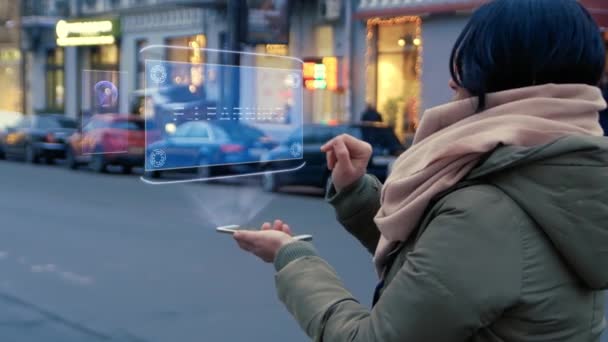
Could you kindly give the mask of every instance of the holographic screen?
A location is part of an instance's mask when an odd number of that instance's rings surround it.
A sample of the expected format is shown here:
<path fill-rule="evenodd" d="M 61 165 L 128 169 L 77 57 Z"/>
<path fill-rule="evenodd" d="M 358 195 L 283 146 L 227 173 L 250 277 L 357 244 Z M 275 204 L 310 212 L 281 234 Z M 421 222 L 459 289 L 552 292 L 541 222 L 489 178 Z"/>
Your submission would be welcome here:
<path fill-rule="evenodd" d="M 295 170 L 304 165 L 302 134 L 302 61 L 291 57 L 253 53 L 169 46 L 149 46 L 140 51 L 145 57 L 145 139 L 145 172 L 142 179 L 148 183 L 159 184 L 207 180 Z M 163 59 L 162 56 L 174 56 L 172 60 Z"/>

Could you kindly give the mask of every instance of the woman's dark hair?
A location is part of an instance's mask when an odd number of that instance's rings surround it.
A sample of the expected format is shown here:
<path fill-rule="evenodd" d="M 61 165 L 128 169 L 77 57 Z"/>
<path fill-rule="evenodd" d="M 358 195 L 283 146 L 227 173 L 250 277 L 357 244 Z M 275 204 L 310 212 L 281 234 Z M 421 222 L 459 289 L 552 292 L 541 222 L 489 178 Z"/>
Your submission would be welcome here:
<path fill-rule="evenodd" d="M 598 27 L 586 9 L 575 0 L 496 0 L 480 7 L 473 15 L 454 45 L 450 60 L 450 70 L 454 82 L 474 96 L 479 98 L 478 111 L 484 110 L 486 103 L 486 94 L 504 90 L 550 83 L 562 84 L 573 83 L 597 85 L 601 78 L 605 63 L 605 49 L 603 40 Z"/>

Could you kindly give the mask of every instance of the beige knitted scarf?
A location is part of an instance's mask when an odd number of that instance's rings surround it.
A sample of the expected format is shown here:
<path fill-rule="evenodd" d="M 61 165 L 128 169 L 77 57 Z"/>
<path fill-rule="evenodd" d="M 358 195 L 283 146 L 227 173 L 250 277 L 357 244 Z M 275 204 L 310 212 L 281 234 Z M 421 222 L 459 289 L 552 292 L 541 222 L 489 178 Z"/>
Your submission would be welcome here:
<path fill-rule="evenodd" d="M 423 115 L 412 147 L 398 158 L 382 190 L 381 207 L 374 220 L 382 234 L 374 258 L 377 270 L 381 275 L 389 252 L 394 249 L 398 241 L 405 241 L 416 228 L 426 208 L 434 196 L 452 187 L 469 173 L 485 154 L 496 148 L 499 144 L 530 147 L 549 143 L 561 137 L 572 135 L 602 135 L 598 113 L 607 106 L 598 87 L 576 84 L 559 85 L 548 84 L 493 93 L 488 95 L 486 109 L 479 113 L 474 113 L 478 102 L 473 98 L 453 102 L 428 110 Z"/>

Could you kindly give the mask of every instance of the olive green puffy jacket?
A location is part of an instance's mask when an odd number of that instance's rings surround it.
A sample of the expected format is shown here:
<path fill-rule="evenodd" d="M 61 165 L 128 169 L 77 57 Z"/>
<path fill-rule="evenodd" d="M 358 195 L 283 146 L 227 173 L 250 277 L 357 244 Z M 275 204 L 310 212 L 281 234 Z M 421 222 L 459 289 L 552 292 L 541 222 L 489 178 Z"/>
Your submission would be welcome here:
<path fill-rule="evenodd" d="M 472 341 L 476 342 L 513 341 L 598 342 L 604 326 L 604 289 L 608 288 L 608 138 L 568 137 L 537 148 L 499 147 L 475 168 L 458 186 L 439 197 L 429 207 L 415 235 L 396 249 L 377 302 L 372 309 L 362 306 L 345 288 L 333 269 L 317 254 L 311 244 L 296 241 L 283 247 L 275 259 L 277 291 L 280 299 L 310 337 L 315 341 L 417 342 Z M 330 189 L 327 197 L 335 208 L 339 221 L 372 253 L 380 236 L 372 219 L 379 207 L 380 182 L 370 176 L 366 176 L 357 183 L 337 194 Z"/>

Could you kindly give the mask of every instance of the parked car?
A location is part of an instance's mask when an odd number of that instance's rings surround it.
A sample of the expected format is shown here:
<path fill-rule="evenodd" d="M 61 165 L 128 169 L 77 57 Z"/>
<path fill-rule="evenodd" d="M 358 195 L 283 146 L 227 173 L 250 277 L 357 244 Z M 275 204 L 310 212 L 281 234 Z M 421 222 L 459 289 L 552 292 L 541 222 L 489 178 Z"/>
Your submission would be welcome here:
<path fill-rule="evenodd" d="M 14 126 L 23 116 L 23 113 L 13 112 L 0 111 L 0 159 L 4 159 L 5 155 L 2 142 L 7 133 L 7 128 Z"/>
<path fill-rule="evenodd" d="M 206 178 L 221 170 L 222 174 L 233 171 L 241 171 L 247 168 L 247 163 L 258 163 L 263 155 L 279 145 L 273 139 L 265 135 L 263 131 L 255 127 L 242 123 L 213 121 L 190 121 L 177 126 L 175 133 L 149 145 L 148 151 L 163 150 L 166 155 L 166 160 L 161 169 L 150 172 L 149 175 L 154 178 L 160 177 L 163 169 L 180 169 L 186 172 L 198 172 L 199 178 Z M 197 167 L 199 166 L 213 166 L 211 167 Z"/>
<path fill-rule="evenodd" d="M 306 125 L 302 129 L 303 139 L 303 158 L 306 163 L 303 168 L 290 172 L 267 172 L 262 177 L 262 186 L 265 191 L 274 192 L 287 185 L 305 185 L 319 187 L 325 187 L 330 175 L 327 165 L 325 153 L 320 151 L 320 147 L 332 138 L 341 134 L 348 134 L 368 142 L 372 145 L 373 149 L 372 157 L 368 166 L 368 173 L 373 174 L 383 182 L 389 174 L 389 166 L 405 149 L 394 133 L 393 128 L 379 123 L 357 123 L 359 124 L 327 125 L 318 124 Z M 300 133 L 296 132 L 286 142 L 270 152 L 264 159 L 269 160 L 278 160 L 289 157 L 290 147 L 296 141 L 300 139 Z M 267 170 L 274 171 L 272 168 Z"/>
<path fill-rule="evenodd" d="M 133 167 L 143 166 L 144 160 L 146 133 L 146 123 L 144 119 L 137 116 L 117 114 L 99 114 L 92 117 L 85 126 L 70 137 L 66 154 L 67 167 L 75 169 L 82 165 L 87 164 L 95 171 L 101 173 L 106 172 L 109 165 L 118 165 L 122 166 L 123 173 L 131 173 Z M 149 126 L 148 134 L 155 134 L 155 131 Z"/>
<path fill-rule="evenodd" d="M 2 149 L 7 157 L 13 157 L 22 158 L 31 163 L 39 163 L 43 158 L 46 163 L 52 164 L 57 159 L 61 159 L 65 158 L 66 144 L 66 140 L 72 133 L 76 131 L 77 125 L 76 121 L 59 114 L 42 114 L 38 115 L 26 115 L 19 119 L 14 125 L 7 128 L 7 132 L 1 141 Z"/>

